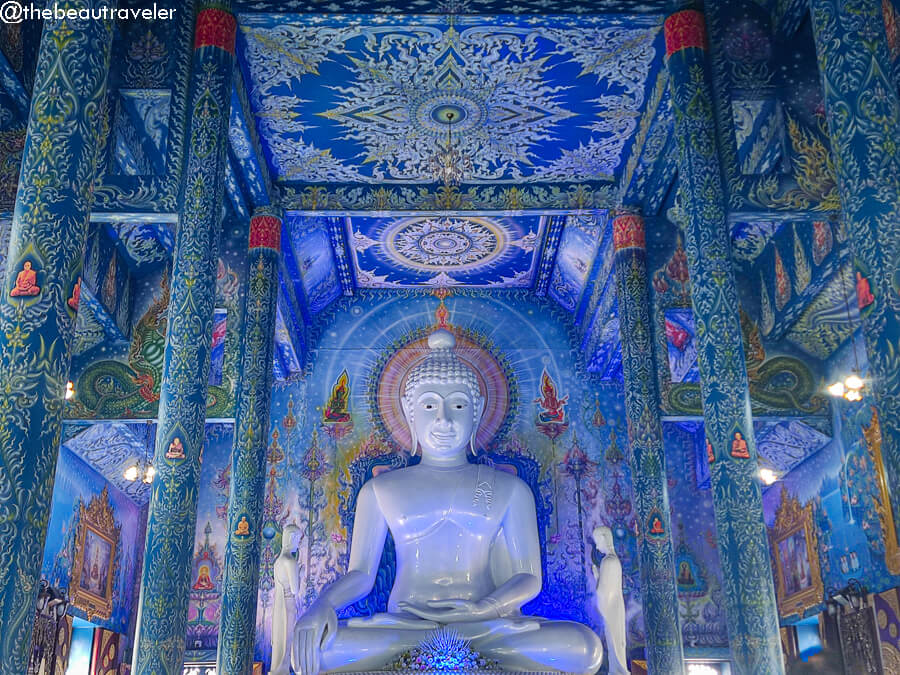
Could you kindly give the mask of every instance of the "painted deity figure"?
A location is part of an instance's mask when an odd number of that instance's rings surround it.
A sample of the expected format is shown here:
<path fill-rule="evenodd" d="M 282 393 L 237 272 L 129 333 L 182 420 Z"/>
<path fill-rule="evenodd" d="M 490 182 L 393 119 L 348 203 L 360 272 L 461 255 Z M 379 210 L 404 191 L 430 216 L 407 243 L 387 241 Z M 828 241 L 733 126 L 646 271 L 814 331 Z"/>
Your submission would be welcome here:
<path fill-rule="evenodd" d="M 540 423 L 565 423 L 565 406 L 568 400 L 568 394 L 561 399 L 557 397 L 557 393 L 556 386 L 545 370 L 542 375 L 541 392 L 541 398 L 534 399 L 542 408 L 538 415 Z"/>
<path fill-rule="evenodd" d="M 517 477 L 467 460 L 467 446 L 472 449 L 485 404 L 475 372 L 452 352 L 456 340 L 451 332 L 439 328 L 429 338 L 429 354 L 410 371 L 400 400 L 410 429 L 414 453 L 421 447 L 422 463 L 377 475 L 363 485 L 357 498 L 348 572 L 325 589 L 295 624 L 292 665 L 298 675 L 314 675 L 322 671 L 364 671 L 381 669 L 421 641 L 429 631 L 448 625 L 486 658 L 496 660 L 504 669 L 532 671 L 558 670 L 584 674 L 597 672 L 602 660 L 602 641 L 586 625 L 521 615 L 521 607 L 541 591 L 541 557 L 534 500 L 530 488 Z M 366 596 L 374 586 L 387 533 L 391 532 L 396 548 L 396 575 L 385 613 L 338 622 L 335 612 Z"/>
<path fill-rule="evenodd" d="M 299 568 L 293 552 L 294 546 L 294 538 L 300 531 L 296 525 L 287 525 L 282 532 L 282 548 L 274 564 L 274 583 L 272 653 L 270 675 L 289 675 L 293 632 L 293 627 L 297 616 L 296 601 L 299 590 Z"/>
<path fill-rule="evenodd" d="M 209 565 L 201 565 L 198 570 L 197 580 L 192 587 L 194 590 L 208 591 L 216 589 L 211 579 L 211 578 Z"/>
<path fill-rule="evenodd" d="M 346 370 L 344 370 L 333 387 L 332 392 L 324 411 L 323 418 L 326 423 L 341 423 L 350 421 L 349 404 L 349 379 Z"/>
<path fill-rule="evenodd" d="M 599 563 L 592 563 L 592 571 L 597 585 L 595 597 L 596 605 L 604 624 L 604 632 L 609 658 L 609 675 L 628 675 L 626 656 L 626 616 L 622 582 L 622 566 L 614 548 L 611 530 L 607 527 L 600 526 L 593 529 L 592 536 L 596 549 L 603 557 Z"/>
<path fill-rule="evenodd" d="M 17 274 L 14 287 L 10 292 L 10 297 L 29 297 L 38 295 L 40 292 L 40 288 L 37 284 L 37 276 L 36 271 L 32 269 L 32 263 L 29 261 L 24 261 L 22 270 Z"/>

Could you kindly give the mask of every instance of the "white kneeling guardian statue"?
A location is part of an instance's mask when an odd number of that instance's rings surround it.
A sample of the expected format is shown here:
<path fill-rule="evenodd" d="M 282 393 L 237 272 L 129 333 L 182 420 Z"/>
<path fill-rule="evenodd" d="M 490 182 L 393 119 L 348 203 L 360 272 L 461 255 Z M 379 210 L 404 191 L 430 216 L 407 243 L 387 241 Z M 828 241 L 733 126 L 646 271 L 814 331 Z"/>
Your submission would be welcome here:
<path fill-rule="evenodd" d="M 408 374 L 401 402 L 411 432 L 413 453 L 421 447 L 422 461 L 417 465 L 381 474 L 365 483 L 357 498 L 348 572 L 325 589 L 295 624 L 292 665 L 299 675 L 315 675 L 321 671 L 377 671 L 420 643 L 429 631 L 445 626 L 453 629 L 484 657 L 497 662 L 506 670 L 553 670 L 589 674 L 596 673 L 602 661 L 602 641 L 591 629 L 578 623 L 523 616 L 520 607 L 538 595 L 541 588 L 541 558 L 534 500 L 530 488 L 517 477 L 467 461 L 467 446 L 472 449 L 485 404 L 475 372 L 452 352 L 456 340 L 451 332 L 439 328 L 429 338 L 430 354 Z M 397 567 L 386 613 L 339 623 L 335 612 L 366 596 L 373 587 L 388 530 L 395 541 Z"/>

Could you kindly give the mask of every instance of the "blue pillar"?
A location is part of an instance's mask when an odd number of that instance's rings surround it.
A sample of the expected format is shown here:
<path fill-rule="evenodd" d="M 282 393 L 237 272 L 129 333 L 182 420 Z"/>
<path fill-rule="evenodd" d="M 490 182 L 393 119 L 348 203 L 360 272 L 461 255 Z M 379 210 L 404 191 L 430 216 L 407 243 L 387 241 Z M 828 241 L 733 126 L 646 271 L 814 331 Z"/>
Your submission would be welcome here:
<path fill-rule="evenodd" d="M 783 674 L 777 607 L 759 484 L 757 459 L 739 314 L 739 302 L 733 271 L 718 139 L 716 134 L 704 18 L 699 11 L 687 10 L 670 15 L 665 23 L 666 54 L 675 114 L 675 128 L 680 150 L 679 176 L 685 200 L 685 241 L 698 346 L 698 357 L 706 437 L 711 460 L 711 477 L 717 529 L 718 552 L 722 567 L 732 659 L 736 675 Z"/>
<path fill-rule="evenodd" d="M 833 157 L 845 225 L 853 249 L 858 301 L 868 355 L 870 385 L 879 414 L 882 442 L 881 449 L 895 523 L 900 523 L 900 341 L 900 169 L 900 100 L 891 76 L 891 65 L 881 0 L 858 0 L 850 5 L 830 0 L 811 0 L 811 13 Z M 894 573 L 900 572 L 900 565 L 894 556 L 888 563 Z"/>
<path fill-rule="evenodd" d="M 645 233 L 643 219 L 637 214 L 624 214 L 614 218 L 613 227 L 615 275 L 623 356 L 625 399 L 634 494 L 639 530 L 639 560 L 642 605 L 647 641 L 647 659 L 650 673 L 654 675 L 677 675 L 683 672 L 683 653 L 676 582 L 658 389 L 654 367 L 646 267 Z"/>
<path fill-rule="evenodd" d="M 260 561 L 260 551 L 274 349 L 274 337 L 278 284 L 281 218 L 269 209 L 258 209 L 251 220 L 247 279 L 245 287 L 242 349 L 228 508 L 228 535 L 225 557 L 224 590 L 219 634 L 217 666 L 218 672 L 239 675 L 250 675 L 252 670 Z"/>
<path fill-rule="evenodd" d="M 236 23 L 225 2 L 202 7 L 197 15 L 190 93 L 186 159 L 181 191 L 181 211 L 176 237 L 154 464 L 157 470 L 150 500 L 134 667 L 136 675 L 180 675 L 184 653 L 190 578 L 194 539 L 200 456 L 203 447 L 213 318 L 217 245 L 224 192 L 224 175 Z"/>
<path fill-rule="evenodd" d="M 43 29 L 10 238 L 6 269 L 0 290 L 0 543 L 0 674 L 19 675 L 26 672 L 57 458 L 77 306 L 72 294 L 80 276 L 93 195 L 92 191 L 107 83 L 113 22 L 109 19 L 47 21 Z M 74 10 L 90 9 L 94 2 L 72 0 L 59 6 Z"/>

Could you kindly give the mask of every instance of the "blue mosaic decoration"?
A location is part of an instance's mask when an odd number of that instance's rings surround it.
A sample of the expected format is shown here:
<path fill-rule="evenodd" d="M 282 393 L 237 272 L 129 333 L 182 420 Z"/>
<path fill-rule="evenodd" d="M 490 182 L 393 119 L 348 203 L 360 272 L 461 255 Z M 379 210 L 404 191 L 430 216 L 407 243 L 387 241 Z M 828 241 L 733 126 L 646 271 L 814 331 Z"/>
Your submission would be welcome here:
<path fill-rule="evenodd" d="M 625 213 L 614 220 L 615 274 L 619 307 L 625 388 L 625 402 L 635 505 L 639 531 L 639 557 L 642 602 L 647 638 L 646 656 L 651 673 L 683 673 L 683 657 L 670 518 L 662 428 L 659 416 L 659 398 L 652 359 L 652 346 L 644 226 L 642 217 Z"/>
<path fill-rule="evenodd" d="M 228 536 L 225 554 L 225 568 L 217 666 L 222 673 L 243 673 L 252 670 L 253 654 L 253 637 L 255 631 L 267 450 L 278 279 L 277 280 L 282 219 L 269 210 L 257 210 L 250 224 L 250 249 L 248 257 L 248 273 L 244 296 L 245 308 L 244 312 L 241 369 L 235 417 L 235 428 L 228 507 Z"/>
<path fill-rule="evenodd" d="M 112 21 L 95 20 L 77 24 L 67 21 L 46 23 L 41 41 L 5 271 L 0 290 L 0 410 L 0 494 L 4 495 L 0 512 L 0 535 L 4 544 L 0 559 L 0 623 L 4 627 L 0 647 L 0 674 L 19 675 L 27 671 L 34 616 L 33 609 L 38 588 L 61 430 L 65 385 L 70 364 L 75 325 L 75 309 L 68 303 L 78 282 L 93 199 L 91 187 L 94 180 L 112 40 Z M 92 3 L 73 1 L 67 5 L 75 9 L 89 8 Z"/>
<path fill-rule="evenodd" d="M 544 232 L 544 219 L 537 216 L 507 217 L 433 216 L 399 219 L 353 217 L 347 219 L 346 235 L 354 265 L 354 273 L 359 286 L 370 288 L 447 287 L 461 285 L 478 287 L 503 288 L 530 287 L 533 283 Z"/>
<path fill-rule="evenodd" d="M 219 225 L 224 194 L 225 145 L 229 115 L 235 19 L 222 5 L 204 8 L 198 13 L 192 67 L 187 156 L 181 194 L 182 210 L 176 238 L 159 410 L 159 425 L 154 462 L 157 472 L 148 517 L 148 532 L 141 590 L 141 613 L 136 640 L 135 675 L 180 673 L 184 652 L 197 498 L 197 482 L 204 437 L 213 319 Z"/>
<path fill-rule="evenodd" d="M 694 310 L 705 429 L 711 463 L 711 480 L 716 515 L 718 548 L 723 570 L 723 587 L 728 613 L 732 663 L 737 675 L 783 674 L 776 602 L 760 490 L 756 475 L 758 469 L 750 408 L 750 398 L 741 332 L 738 295 L 732 268 L 726 208 L 707 59 L 704 15 L 686 9 L 666 19 L 666 48 L 680 152 L 680 179 L 685 198 L 684 248 L 690 275 L 690 293 Z"/>
<path fill-rule="evenodd" d="M 881 422 L 882 451 L 895 521 L 900 519 L 900 358 L 897 351 L 900 329 L 897 289 L 900 278 L 897 261 L 900 248 L 900 191 L 895 180 L 900 171 L 895 135 L 900 123 L 900 105 L 896 84 L 890 77 L 892 70 L 881 3 L 874 0 L 854 2 L 852 14 L 849 7 L 825 0 L 816 0 L 810 4 L 841 203 L 848 233 L 853 246 L 858 306 L 861 312 L 875 402 Z"/>

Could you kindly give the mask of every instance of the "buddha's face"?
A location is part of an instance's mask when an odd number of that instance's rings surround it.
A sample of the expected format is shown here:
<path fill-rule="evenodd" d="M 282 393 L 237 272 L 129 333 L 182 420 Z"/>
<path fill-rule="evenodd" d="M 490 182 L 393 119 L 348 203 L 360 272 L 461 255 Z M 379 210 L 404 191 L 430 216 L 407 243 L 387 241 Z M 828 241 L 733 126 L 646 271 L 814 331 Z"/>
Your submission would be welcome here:
<path fill-rule="evenodd" d="M 414 437 L 422 447 L 423 455 L 436 458 L 451 457 L 464 450 L 472 437 L 475 426 L 475 413 L 472 399 L 465 384 L 423 384 L 416 393 L 410 423 Z"/>

